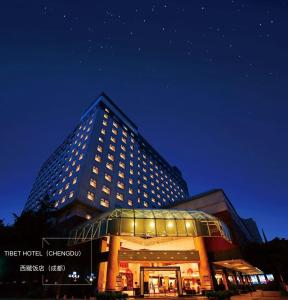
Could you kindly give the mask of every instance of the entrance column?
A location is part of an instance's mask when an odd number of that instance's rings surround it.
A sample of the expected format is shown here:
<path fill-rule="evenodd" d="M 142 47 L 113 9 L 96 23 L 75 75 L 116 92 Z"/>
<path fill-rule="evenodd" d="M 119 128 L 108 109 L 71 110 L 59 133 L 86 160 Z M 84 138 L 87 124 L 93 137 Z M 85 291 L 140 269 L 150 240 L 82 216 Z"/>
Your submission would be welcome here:
<path fill-rule="evenodd" d="M 118 253 L 120 249 L 120 237 L 118 236 L 113 236 L 115 235 L 111 236 L 110 235 L 109 248 L 108 263 L 107 270 L 106 291 L 115 291 L 116 289 L 116 278 L 119 274 L 119 260 Z"/>
<path fill-rule="evenodd" d="M 208 257 L 206 249 L 205 242 L 203 237 L 196 237 L 194 238 L 195 244 L 195 246 L 199 253 L 200 262 L 200 266 L 199 271 L 200 275 L 201 289 L 204 290 L 213 290 L 213 283 L 211 274 L 211 270 L 209 264 Z"/>
<path fill-rule="evenodd" d="M 225 290 L 229 290 L 229 283 L 228 274 L 226 268 L 223 269 L 223 274 L 222 279 L 223 277 L 223 283 L 225 287 Z"/>
<path fill-rule="evenodd" d="M 103 292 L 105 289 L 106 265 L 108 264 L 105 262 L 99 262 L 98 271 L 98 275 L 97 290 L 101 292 Z M 105 252 L 107 248 L 107 238 L 105 237 L 100 240 L 99 250 L 100 254 L 101 252 Z"/>

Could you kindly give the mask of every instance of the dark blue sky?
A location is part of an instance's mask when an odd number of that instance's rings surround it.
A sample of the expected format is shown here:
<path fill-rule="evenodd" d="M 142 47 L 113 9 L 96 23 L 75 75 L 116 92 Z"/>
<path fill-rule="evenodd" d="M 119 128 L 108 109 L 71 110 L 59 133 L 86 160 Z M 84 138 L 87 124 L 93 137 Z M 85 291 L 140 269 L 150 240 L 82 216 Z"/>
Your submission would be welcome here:
<path fill-rule="evenodd" d="M 101 91 L 105 91 L 138 125 L 141 132 L 166 159 L 179 167 L 188 183 L 191 195 L 216 187 L 222 187 L 242 217 L 254 217 L 260 228 L 264 228 L 269 239 L 275 236 L 287 237 L 288 139 L 288 121 L 287 117 L 288 103 L 287 73 L 288 65 L 288 1 L 275 0 L 165 1 L 84 1 L 42 0 L 18 1 L 13 0 L 0 3 L 0 98 L 1 102 L 0 135 L 1 139 L 0 170 L 0 217 L 11 223 L 13 212 L 20 213 L 40 165 L 76 124 L 85 108 Z"/>

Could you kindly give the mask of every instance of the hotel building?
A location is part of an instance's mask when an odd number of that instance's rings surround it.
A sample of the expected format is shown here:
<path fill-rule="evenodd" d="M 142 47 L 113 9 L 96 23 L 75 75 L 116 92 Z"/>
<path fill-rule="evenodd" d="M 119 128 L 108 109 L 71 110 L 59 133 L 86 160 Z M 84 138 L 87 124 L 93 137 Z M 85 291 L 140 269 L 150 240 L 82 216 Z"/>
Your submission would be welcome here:
<path fill-rule="evenodd" d="M 244 244 L 255 240 L 223 191 L 215 190 L 189 198 L 187 185 L 179 169 L 169 164 L 140 134 L 137 127 L 105 94 L 101 94 L 83 114 L 78 125 L 41 167 L 25 206 L 24 210 L 34 210 L 38 208 L 40 200 L 48 196 L 56 211 L 58 221 L 67 226 L 73 239 L 73 247 L 78 247 L 92 239 L 96 243 L 93 271 L 96 277 L 94 284 L 99 291 L 124 291 L 131 295 L 178 295 L 198 293 L 222 286 L 228 289 L 233 285 L 250 285 L 252 280 L 263 280 L 262 272 L 247 262 L 241 253 L 241 248 Z M 83 268 L 76 271 L 83 277 L 87 277 Z"/>

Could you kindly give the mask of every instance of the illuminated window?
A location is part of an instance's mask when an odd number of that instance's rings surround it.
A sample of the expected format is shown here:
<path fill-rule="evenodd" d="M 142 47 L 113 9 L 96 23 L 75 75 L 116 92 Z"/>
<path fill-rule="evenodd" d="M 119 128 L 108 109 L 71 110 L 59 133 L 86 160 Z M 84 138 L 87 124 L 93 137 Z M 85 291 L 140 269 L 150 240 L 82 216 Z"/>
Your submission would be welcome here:
<path fill-rule="evenodd" d="M 107 199 L 101 198 L 100 203 L 100 205 L 104 207 L 109 208 L 109 201 Z"/>
<path fill-rule="evenodd" d="M 104 118 L 107 119 L 109 118 L 108 114 L 104 114 Z"/>
<path fill-rule="evenodd" d="M 113 165 L 112 164 L 107 162 L 106 164 L 106 168 L 107 168 L 113 171 Z"/>
<path fill-rule="evenodd" d="M 83 151 L 86 147 L 86 142 L 82 147 Z"/>
<path fill-rule="evenodd" d="M 98 174 L 99 172 L 99 171 L 98 167 L 94 166 L 93 167 L 93 173 Z"/>
<path fill-rule="evenodd" d="M 69 169 L 69 166 L 68 165 L 65 169 L 66 173 Z"/>
<path fill-rule="evenodd" d="M 110 182 L 112 181 L 112 176 L 106 173 L 105 174 L 105 179 Z"/>
<path fill-rule="evenodd" d="M 54 207 L 57 207 L 59 204 L 58 200 L 56 203 L 55 201 Z"/>
<path fill-rule="evenodd" d="M 75 177 L 72 182 L 73 185 L 76 184 L 77 181 L 77 177 Z"/>
<path fill-rule="evenodd" d="M 120 181 L 119 182 L 118 180 L 117 185 L 120 189 L 124 189 L 125 187 L 124 183 Z"/>
<path fill-rule="evenodd" d="M 133 161 L 130 161 L 129 165 L 130 163 L 130 167 L 131 165 L 133 168 L 134 164 Z"/>
<path fill-rule="evenodd" d="M 131 184 L 133 184 L 133 179 L 131 178 L 129 178 L 129 184 L 133 185 Z"/>
<path fill-rule="evenodd" d="M 108 153 L 108 159 L 112 161 L 114 161 L 114 156 L 112 154 Z"/>
<path fill-rule="evenodd" d="M 118 134 L 118 131 L 116 129 L 112 128 L 112 133 L 116 135 Z"/>
<path fill-rule="evenodd" d="M 129 188 L 129 194 L 133 195 L 133 189 Z"/>
<path fill-rule="evenodd" d="M 64 203 L 66 199 L 66 196 L 63 196 L 61 200 L 61 203 Z"/>
<path fill-rule="evenodd" d="M 132 170 L 131 168 L 129 172 L 132 176 L 134 173 L 133 168 Z"/>
<path fill-rule="evenodd" d="M 147 185 L 145 184 L 143 184 L 143 188 L 147 189 Z"/>
<path fill-rule="evenodd" d="M 132 145 L 130 145 L 130 149 L 133 151 L 134 150 L 134 146 Z"/>
<path fill-rule="evenodd" d="M 126 152 L 126 147 L 123 145 L 121 145 L 121 149 L 125 152 Z"/>
<path fill-rule="evenodd" d="M 119 170 L 118 176 L 122 178 L 125 178 L 125 176 L 124 172 L 120 171 Z"/>
<path fill-rule="evenodd" d="M 109 149 L 115 152 L 115 146 L 110 144 L 109 147 Z"/>
<path fill-rule="evenodd" d="M 103 120 L 102 124 L 105 126 L 107 126 L 107 124 L 108 124 L 106 120 Z"/>
<path fill-rule="evenodd" d="M 154 204 L 156 200 L 155 199 L 155 198 L 151 198 L 151 200 Z"/>
<path fill-rule="evenodd" d="M 76 163 L 75 159 L 72 163 L 72 165 L 73 167 Z"/>
<path fill-rule="evenodd" d="M 117 128 L 119 127 L 118 123 L 114 121 L 113 122 L 113 126 Z"/>
<path fill-rule="evenodd" d="M 123 201 L 124 199 L 124 195 L 122 193 L 118 193 L 117 192 L 116 197 L 118 200 Z"/>
<path fill-rule="evenodd" d="M 58 195 L 62 194 L 63 190 L 64 189 L 60 189 L 58 193 L 60 194 Z"/>
<path fill-rule="evenodd" d="M 147 176 L 144 175 L 143 178 L 143 180 L 147 181 Z"/>
<path fill-rule="evenodd" d="M 95 189 L 96 187 L 97 183 L 96 185 L 96 180 L 94 179 L 90 179 L 90 186 L 94 187 Z"/>
<path fill-rule="evenodd" d="M 122 133 L 126 138 L 128 136 L 126 131 L 123 130 Z"/>
<path fill-rule="evenodd" d="M 145 200 L 144 202 L 144 206 L 147 207 L 148 207 L 148 204 Z"/>
<path fill-rule="evenodd" d="M 97 151 L 102 153 L 103 151 L 103 147 L 99 145 L 97 147 Z"/>
<path fill-rule="evenodd" d="M 105 112 L 110 113 L 109 109 L 107 108 L 105 108 Z"/>
<path fill-rule="evenodd" d="M 120 157 L 125 160 L 126 157 L 124 153 L 120 153 Z"/>
<path fill-rule="evenodd" d="M 103 192 L 109 195 L 110 195 L 110 188 L 104 185 L 103 184 L 102 190 Z"/>
<path fill-rule="evenodd" d="M 148 193 L 144 192 L 144 194 L 143 194 L 145 198 L 148 198 Z"/>
<path fill-rule="evenodd" d="M 95 194 L 89 191 L 88 191 L 87 195 L 87 199 L 88 199 L 92 201 L 95 199 Z"/>
<path fill-rule="evenodd" d="M 101 157 L 99 155 L 95 155 L 95 161 L 100 162 L 101 162 Z"/>
<path fill-rule="evenodd" d="M 80 165 L 77 165 L 76 170 L 77 173 L 80 169 Z"/>
<path fill-rule="evenodd" d="M 120 167 L 124 169 L 125 169 L 125 163 L 120 161 L 119 164 Z"/>
<path fill-rule="evenodd" d="M 129 198 L 128 203 L 128 205 L 131 206 L 133 205 L 132 199 L 131 201 Z"/>
<path fill-rule="evenodd" d="M 106 134 L 106 130 L 102 128 L 101 130 L 101 134 L 105 135 Z"/>
<path fill-rule="evenodd" d="M 126 144 L 127 143 L 127 139 L 123 137 L 121 138 L 122 142 Z"/>
<path fill-rule="evenodd" d="M 110 140 L 114 143 L 116 143 L 116 138 L 112 136 L 111 135 Z"/>
<path fill-rule="evenodd" d="M 72 198 L 74 196 L 74 192 L 72 190 L 69 194 L 69 198 Z"/>
<path fill-rule="evenodd" d="M 134 138 L 131 138 L 131 142 L 134 143 L 135 142 Z"/>
<path fill-rule="evenodd" d="M 73 175 L 73 171 L 70 171 L 68 176 L 71 177 Z"/>
<path fill-rule="evenodd" d="M 79 159 L 80 160 L 84 159 L 83 158 L 83 154 L 80 154 Z"/>

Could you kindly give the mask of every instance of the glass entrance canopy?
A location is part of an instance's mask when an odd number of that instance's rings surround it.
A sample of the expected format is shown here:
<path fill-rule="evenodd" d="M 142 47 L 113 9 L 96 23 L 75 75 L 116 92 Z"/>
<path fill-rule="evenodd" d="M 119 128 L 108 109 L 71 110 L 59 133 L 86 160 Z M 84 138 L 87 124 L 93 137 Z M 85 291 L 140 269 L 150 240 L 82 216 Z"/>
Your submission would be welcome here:
<path fill-rule="evenodd" d="M 135 236 L 144 238 L 163 237 L 195 237 L 199 236 L 216 237 L 222 237 L 231 242 L 229 231 L 224 223 L 217 218 L 201 211 L 194 210 L 190 211 L 165 209 L 116 209 L 100 216 L 88 221 L 72 232 L 72 237 L 75 244 L 102 237 L 111 235 L 126 236 Z"/>

